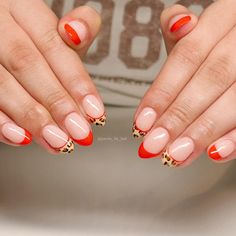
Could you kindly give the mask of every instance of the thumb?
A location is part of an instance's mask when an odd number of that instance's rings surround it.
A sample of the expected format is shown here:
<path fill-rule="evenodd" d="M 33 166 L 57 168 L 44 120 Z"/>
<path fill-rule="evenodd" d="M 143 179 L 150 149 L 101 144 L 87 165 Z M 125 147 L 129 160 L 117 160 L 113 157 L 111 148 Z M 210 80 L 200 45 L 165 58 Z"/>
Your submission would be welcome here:
<path fill-rule="evenodd" d="M 75 9 L 65 15 L 59 22 L 58 31 L 63 40 L 73 49 L 78 52 L 79 56 L 82 58 L 85 56 L 89 48 L 93 42 L 97 35 L 100 29 L 101 23 L 101 19 L 99 14 L 93 9 L 87 6 L 83 6 Z"/>
<path fill-rule="evenodd" d="M 161 27 L 166 46 L 167 53 L 169 54 L 178 41 L 184 37 L 192 31 L 196 26 L 198 22 L 198 17 L 191 12 L 185 7 L 181 5 L 174 5 L 162 11 L 161 20 Z"/>

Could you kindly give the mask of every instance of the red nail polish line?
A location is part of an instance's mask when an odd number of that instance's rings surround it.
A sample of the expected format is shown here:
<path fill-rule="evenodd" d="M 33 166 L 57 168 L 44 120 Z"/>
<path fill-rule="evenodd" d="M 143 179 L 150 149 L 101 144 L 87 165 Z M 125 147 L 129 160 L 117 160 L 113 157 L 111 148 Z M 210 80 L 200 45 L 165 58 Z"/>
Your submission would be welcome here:
<path fill-rule="evenodd" d="M 23 145 L 27 145 L 31 143 L 32 141 L 32 136 L 26 129 L 25 131 L 25 137 L 24 140 L 19 144 L 23 146 Z"/>
<path fill-rule="evenodd" d="M 217 161 L 221 160 L 222 158 L 219 153 L 218 150 L 217 150 L 215 145 L 214 145 L 209 149 L 208 153 L 209 157 Z"/>
<path fill-rule="evenodd" d="M 143 143 L 142 143 L 139 148 L 138 155 L 139 153 L 140 158 L 144 159 L 148 159 L 156 157 L 160 154 L 158 153 L 159 154 L 154 154 L 147 151 L 144 147 Z"/>
<path fill-rule="evenodd" d="M 77 33 L 69 24 L 65 24 L 64 28 L 66 32 L 69 37 L 74 43 L 75 45 L 79 45 L 81 42 L 81 40 Z"/>
<path fill-rule="evenodd" d="M 191 17 L 190 16 L 186 16 L 180 19 L 175 23 L 173 25 L 170 30 L 172 33 L 177 31 L 182 27 L 191 21 Z"/>
<path fill-rule="evenodd" d="M 75 142 L 82 146 L 88 146 L 92 145 L 93 141 L 93 135 L 91 131 L 90 132 L 87 138 L 80 140 L 74 140 Z"/>

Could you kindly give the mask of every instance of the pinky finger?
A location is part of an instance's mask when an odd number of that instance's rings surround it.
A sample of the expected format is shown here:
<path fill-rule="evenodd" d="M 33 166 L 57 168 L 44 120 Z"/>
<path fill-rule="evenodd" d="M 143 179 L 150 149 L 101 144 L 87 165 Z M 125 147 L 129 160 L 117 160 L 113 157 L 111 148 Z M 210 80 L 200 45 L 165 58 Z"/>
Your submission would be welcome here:
<path fill-rule="evenodd" d="M 10 145 L 15 146 L 22 146 L 29 145 L 32 141 L 32 137 L 30 133 L 26 130 L 22 128 L 17 125 L 6 115 L 2 112 L 0 110 L 0 142 Z"/>
<path fill-rule="evenodd" d="M 208 148 L 208 154 L 210 158 L 216 162 L 220 163 L 224 163 L 230 161 L 234 159 L 236 159 L 236 129 L 234 129 L 234 130 L 227 134 L 223 137 L 218 140 L 214 143 Z"/>

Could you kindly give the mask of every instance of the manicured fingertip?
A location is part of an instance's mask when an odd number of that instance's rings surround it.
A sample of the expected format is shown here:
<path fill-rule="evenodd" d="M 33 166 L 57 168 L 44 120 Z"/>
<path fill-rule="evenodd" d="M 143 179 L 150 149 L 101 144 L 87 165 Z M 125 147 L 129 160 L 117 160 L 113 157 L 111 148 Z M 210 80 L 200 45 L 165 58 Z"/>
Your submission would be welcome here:
<path fill-rule="evenodd" d="M 62 34 L 64 39 L 66 42 L 68 44 L 72 46 L 77 48 L 82 45 L 86 44 L 86 40 L 87 41 L 89 36 L 88 27 L 85 22 L 82 21 L 77 19 L 75 19 L 64 23 L 64 33 Z"/>
<path fill-rule="evenodd" d="M 93 134 L 91 130 L 89 134 L 85 139 L 78 140 L 74 140 L 76 143 L 82 146 L 91 146 L 93 143 Z"/>
<path fill-rule="evenodd" d="M 148 159 L 153 158 L 158 156 L 158 154 L 154 154 L 147 151 L 144 146 L 144 143 L 142 143 L 139 148 L 138 153 L 140 158 L 143 159 Z"/>

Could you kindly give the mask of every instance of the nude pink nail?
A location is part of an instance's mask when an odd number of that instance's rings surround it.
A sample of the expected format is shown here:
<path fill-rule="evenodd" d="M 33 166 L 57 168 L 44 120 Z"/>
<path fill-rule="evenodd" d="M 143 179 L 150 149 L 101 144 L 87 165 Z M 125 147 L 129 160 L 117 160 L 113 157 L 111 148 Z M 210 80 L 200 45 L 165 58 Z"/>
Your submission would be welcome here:
<path fill-rule="evenodd" d="M 193 140 L 187 137 L 182 138 L 178 139 L 172 144 L 171 144 L 168 150 L 169 155 L 176 161 L 178 162 L 182 162 L 186 161 L 193 152 L 195 147 Z"/>
<path fill-rule="evenodd" d="M 77 113 L 73 113 L 69 115 L 68 115 L 65 120 L 65 125 L 67 130 L 73 139 L 73 140 L 79 144 L 84 146 L 88 146 L 92 144 L 93 140 L 93 137 L 92 132 L 90 126 L 86 120 L 78 114 Z"/>
<path fill-rule="evenodd" d="M 83 103 L 83 107 L 91 122 L 97 125 L 99 125 L 104 126 L 106 121 L 105 109 L 103 104 L 98 98 L 93 95 L 88 95 L 84 98 Z"/>
<path fill-rule="evenodd" d="M 12 123 L 7 123 L 2 126 L 2 132 L 3 136 L 11 142 L 18 145 L 27 145 L 31 143 L 32 141 L 32 137 L 30 133 L 26 130 Z"/>
<path fill-rule="evenodd" d="M 49 125 L 43 128 L 42 133 L 43 137 L 48 144 L 54 149 L 59 152 L 64 153 L 70 153 L 74 150 L 74 146 L 72 140 L 68 137 L 66 133 L 64 133 L 61 129 L 56 126 L 52 125 Z"/>
<path fill-rule="evenodd" d="M 140 145 L 139 152 L 139 156 L 142 158 L 152 158 L 158 156 L 165 147 L 167 144 L 169 140 L 169 134 L 167 130 L 163 128 L 157 128 L 152 131 L 145 137 L 144 142 Z"/>
<path fill-rule="evenodd" d="M 65 24 L 64 28 L 67 35 L 70 39 L 75 45 L 79 45 L 82 42 L 86 40 L 87 34 L 87 29 L 83 22 L 77 21 L 70 21 L 69 23 Z"/>
<path fill-rule="evenodd" d="M 235 143 L 230 140 L 220 140 L 217 142 L 209 148 L 208 153 L 209 157 L 217 161 L 222 160 L 230 156 L 236 149 Z"/>
<path fill-rule="evenodd" d="M 136 137 L 141 137 L 146 135 L 147 133 L 152 127 L 157 117 L 157 115 L 154 109 L 147 107 L 145 108 L 144 108 L 138 116 L 134 124 L 133 129 L 133 136 Z"/>

